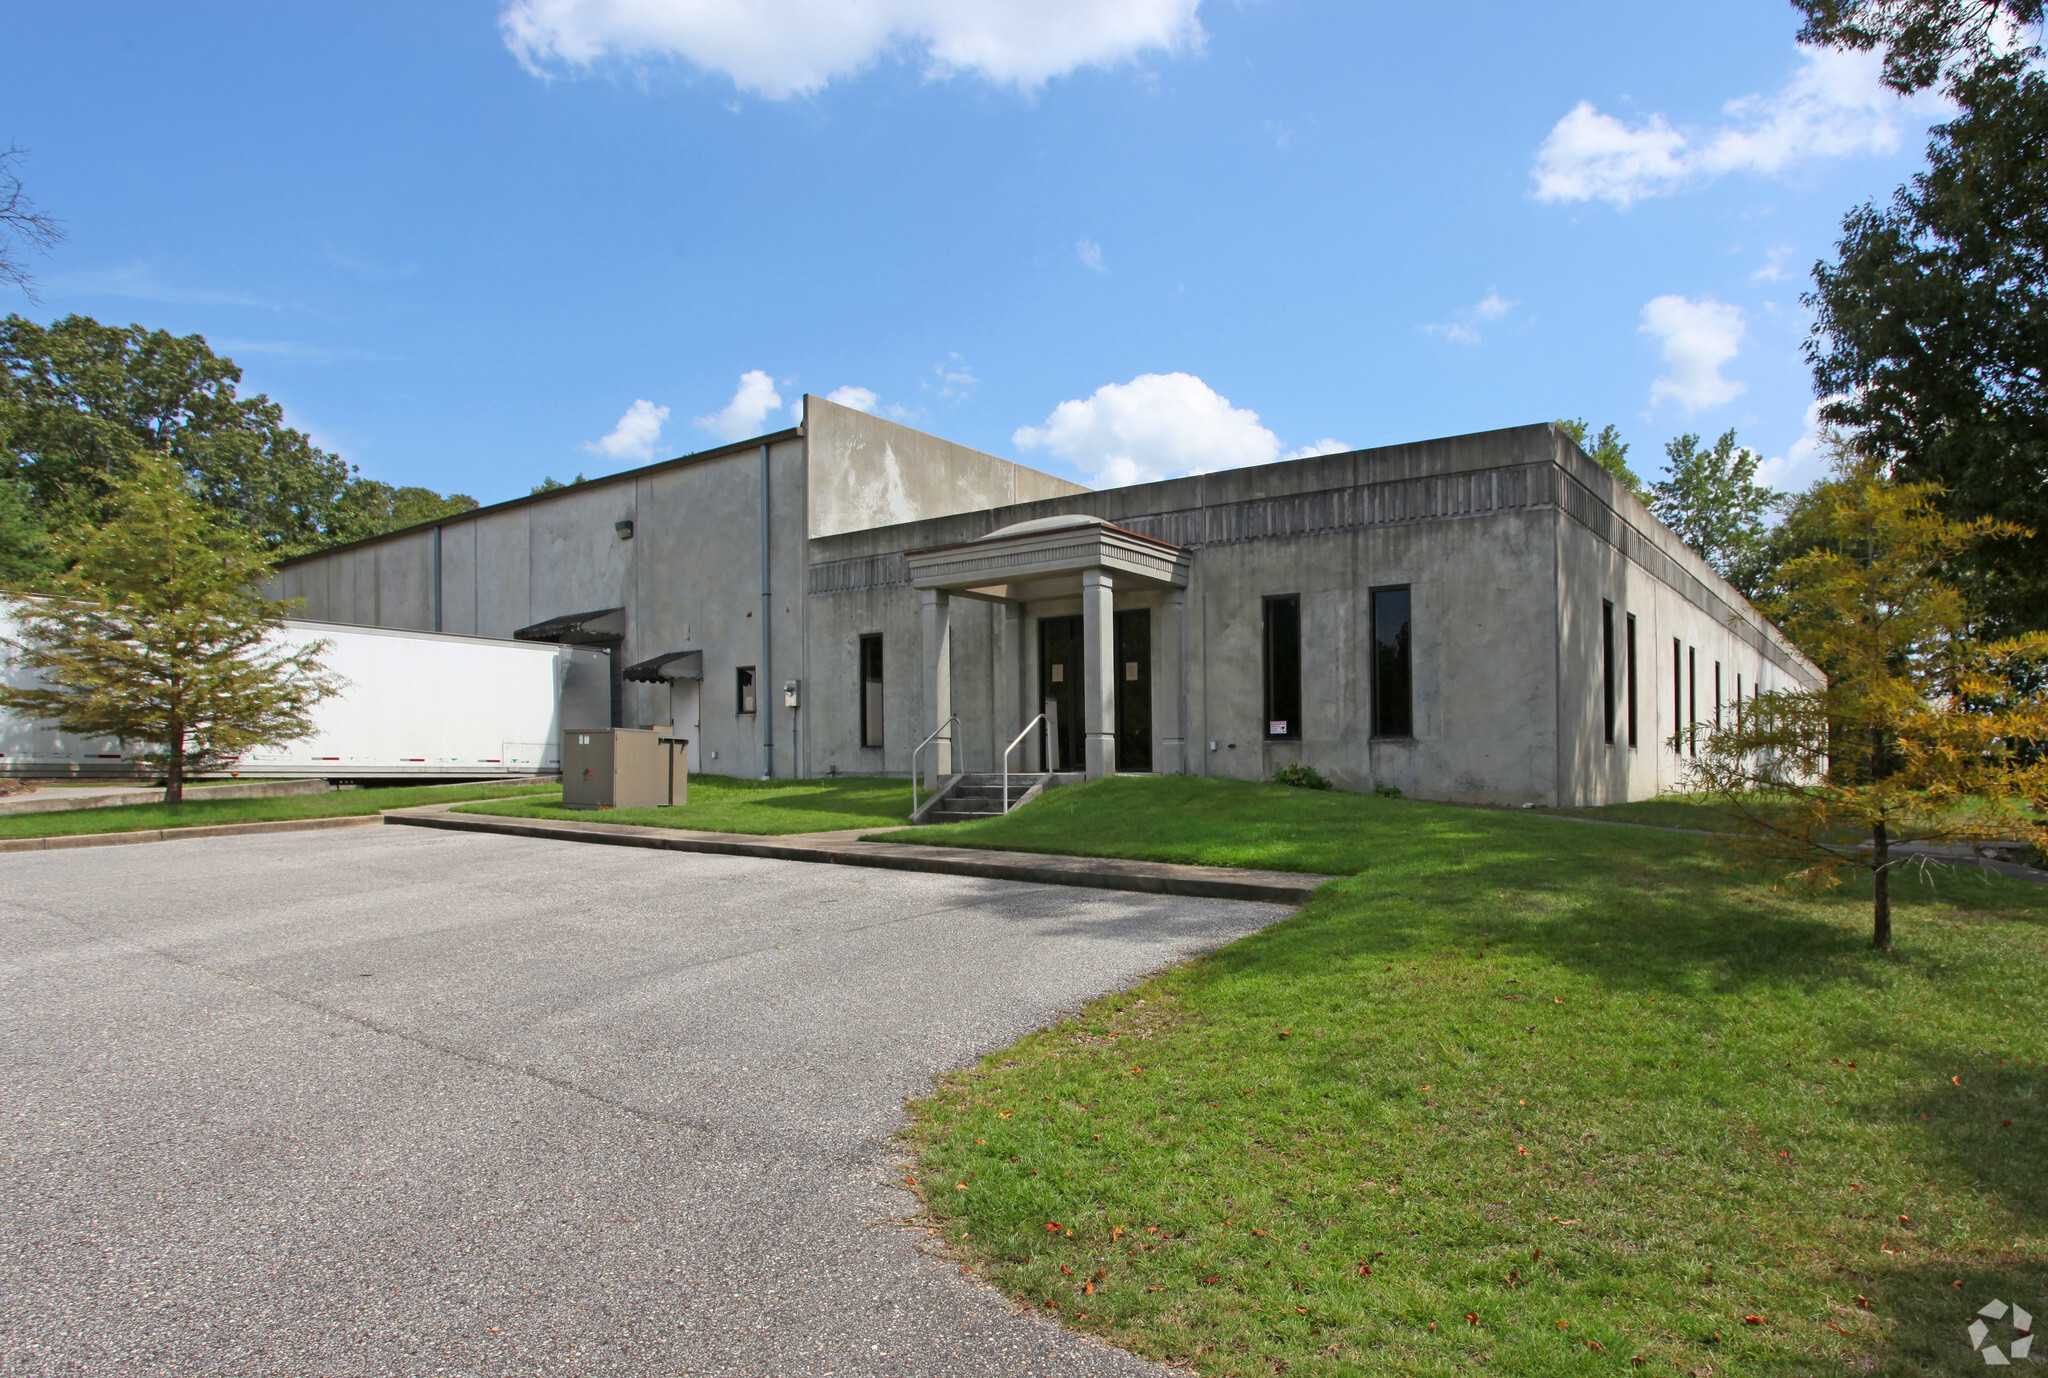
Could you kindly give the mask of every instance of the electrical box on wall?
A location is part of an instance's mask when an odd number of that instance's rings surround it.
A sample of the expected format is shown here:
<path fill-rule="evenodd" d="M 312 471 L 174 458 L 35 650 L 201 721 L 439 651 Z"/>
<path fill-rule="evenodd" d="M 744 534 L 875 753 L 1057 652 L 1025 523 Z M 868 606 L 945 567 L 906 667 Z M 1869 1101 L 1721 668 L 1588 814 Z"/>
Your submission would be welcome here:
<path fill-rule="evenodd" d="M 784 681 L 783 692 L 785 707 L 791 709 L 797 709 L 799 705 L 799 681 L 792 679 Z"/>

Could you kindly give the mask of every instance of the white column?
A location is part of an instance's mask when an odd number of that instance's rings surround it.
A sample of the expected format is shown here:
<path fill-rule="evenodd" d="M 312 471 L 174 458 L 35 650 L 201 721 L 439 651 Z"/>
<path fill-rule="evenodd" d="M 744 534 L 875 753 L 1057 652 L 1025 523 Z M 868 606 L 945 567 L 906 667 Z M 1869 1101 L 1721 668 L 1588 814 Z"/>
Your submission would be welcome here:
<path fill-rule="evenodd" d="M 1163 759 L 1159 764 L 1161 773 L 1179 774 L 1187 771 L 1184 712 L 1186 590 L 1169 587 L 1162 596 L 1161 674 L 1154 692 L 1156 714 L 1163 748 Z"/>
<path fill-rule="evenodd" d="M 1004 750 L 1034 713 L 1023 711 L 1028 700 L 1023 689 L 1023 635 L 1024 609 L 1021 604 L 1003 603 L 1000 609 L 1001 619 L 999 661 L 997 668 L 997 751 Z M 1010 769 L 1022 771 L 1029 768 L 1032 757 L 1028 741 L 1009 760 Z M 999 760 L 991 764 L 1000 771 L 1004 763 Z"/>
<path fill-rule="evenodd" d="M 944 590 L 921 590 L 922 640 L 924 679 L 925 729 L 920 738 L 938 729 L 951 715 L 950 618 L 950 596 Z M 926 749 L 923 760 L 927 787 L 936 790 L 942 777 L 952 773 L 952 756 L 949 741 L 942 739 Z"/>
<path fill-rule="evenodd" d="M 1114 629 L 1113 580 L 1108 571 L 1094 569 L 1082 571 L 1084 749 L 1086 778 L 1096 779 L 1116 774 Z"/>

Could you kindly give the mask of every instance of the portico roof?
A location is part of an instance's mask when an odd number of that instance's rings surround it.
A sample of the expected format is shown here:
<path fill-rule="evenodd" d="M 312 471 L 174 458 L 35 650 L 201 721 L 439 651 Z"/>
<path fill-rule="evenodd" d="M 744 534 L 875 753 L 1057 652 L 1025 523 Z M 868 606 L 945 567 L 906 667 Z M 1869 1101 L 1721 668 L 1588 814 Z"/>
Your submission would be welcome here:
<path fill-rule="evenodd" d="M 913 586 L 1003 603 L 1071 596 L 1079 592 L 1084 571 L 1104 570 L 1118 589 L 1186 587 L 1191 556 L 1185 548 L 1115 526 L 1099 516 L 1072 515 L 1037 519 L 1006 527 L 971 541 L 906 553 Z"/>

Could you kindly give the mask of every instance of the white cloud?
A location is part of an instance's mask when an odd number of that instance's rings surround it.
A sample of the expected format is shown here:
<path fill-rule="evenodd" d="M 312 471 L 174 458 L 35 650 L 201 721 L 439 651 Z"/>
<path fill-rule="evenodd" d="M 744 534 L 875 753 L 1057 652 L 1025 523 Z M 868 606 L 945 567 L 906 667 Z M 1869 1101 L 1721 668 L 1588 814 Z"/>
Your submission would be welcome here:
<path fill-rule="evenodd" d="M 1494 291 L 1472 306 L 1459 309 L 1450 321 L 1422 325 L 1424 332 L 1459 344 L 1478 345 L 1484 337 L 1473 322 L 1495 322 L 1505 318 L 1516 304 Z"/>
<path fill-rule="evenodd" d="M 1786 269 L 1785 265 L 1795 251 L 1791 245 L 1779 245 L 1767 251 L 1765 263 L 1751 273 L 1751 281 L 1766 282 L 1787 280 L 1792 276 Z"/>
<path fill-rule="evenodd" d="M 742 375 L 733 398 L 725 408 L 714 414 L 695 418 L 693 423 L 726 441 L 736 441 L 763 433 L 768 416 L 783 404 L 769 374 L 760 370 L 752 370 Z"/>
<path fill-rule="evenodd" d="M 806 95 L 895 54 L 916 60 L 933 79 L 963 74 L 1026 92 L 1082 67 L 1109 67 L 1154 52 L 1173 54 L 1200 50 L 1206 36 L 1195 14 L 1201 0 L 508 0 L 500 17 L 506 45 L 531 70 L 582 69 L 608 58 L 631 60 L 680 58 L 730 79 L 738 87 L 775 99 Z"/>
<path fill-rule="evenodd" d="M 1506 316 L 1515 303 L 1500 296 L 1497 292 L 1492 292 L 1473 307 L 1475 314 L 1481 319 L 1489 322 L 1498 320 Z"/>
<path fill-rule="evenodd" d="M 1331 438 L 1323 438 L 1305 446 L 1299 447 L 1282 455 L 1282 459 L 1292 460 L 1326 455 L 1347 453 L 1353 448 L 1345 442 Z"/>
<path fill-rule="evenodd" d="M 596 441 L 583 444 L 582 449 L 620 460 L 646 461 L 652 458 L 670 411 L 667 406 L 657 406 L 645 399 L 637 399 L 630 405 L 609 434 Z"/>
<path fill-rule="evenodd" d="M 1937 119 L 1946 107 L 1937 95 L 1902 98 L 1881 83 L 1881 53 L 1801 47 L 1802 65 L 1777 93 L 1739 97 L 1725 104 L 1723 124 L 1706 130 L 1682 130 L 1657 113 L 1632 126 L 1582 100 L 1554 126 L 1537 152 L 1534 173 L 1537 199 L 1548 201 L 1606 200 L 1623 209 L 1647 197 L 1669 194 L 1731 172 L 1774 175 L 1803 162 L 1897 149 L 1910 118 Z"/>
<path fill-rule="evenodd" d="M 949 352 L 947 358 L 934 365 L 933 372 L 938 381 L 936 386 L 930 383 L 921 384 L 927 391 L 936 391 L 941 398 L 962 398 L 972 395 L 978 386 L 978 379 L 969 363 L 958 352 Z"/>
<path fill-rule="evenodd" d="M 1126 384 L 1105 384 L 1089 398 L 1060 402 L 1042 426 L 1018 428 L 1013 442 L 1025 450 L 1046 450 L 1069 462 L 1104 486 L 1119 486 L 1173 476 L 1270 462 L 1280 456 L 1281 443 L 1252 410 L 1235 408 L 1199 378 L 1181 372 L 1142 375 Z"/>
<path fill-rule="evenodd" d="M 1814 400 L 1806 409 L 1802 423 L 1802 433 L 1785 455 L 1765 459 L 1758 467 L 1756 481 L 1766 486 L 1789 492 L 1801 491 L 1825 475 L 1830 457 L 1827 448 L 1827 428 L 1823 426 L 1820 416 L 1822 406 L 1844 399 L 1842 394 Z"/>
<path fill-rule="evenodd" d="M 1746 384 L 1724 377 L 1720 369 L 1737 355 L 1746 330 L 1743 309 L 1708 296 L 1695 301 L 1679 295 L 1662 295 L 1643 307 L 1640 332 L 1661 339 L 1661 350 L 1669 372 L 1655 381 L 1651 395 L 1652 404 L 1668 397 L 1690 411 L 1723 404 L 1746 392 Z"/>
<path fill-rule="evenodd" d="M 836 389 L 827 395 L 825 400 L 856 410 L 872 414 L 876 412 L 879 400 L 878 394 L 873 390 L 863 387 L 848 385 Z"/>
<path fill-rule="evenodd" d="M 1098 272 L 1106 272 L 1101 246 L 1091 239 L 1083 238 L 1076 243 L 1077 256 L 1086 267 Z"/>
<path fill-rule="evenodd" d="M 1460 344 L 1475 345 L 1482 341 L 1482 337 L 1476 329 L 1461 322 L 1428 323 L 1422 327 L 1425 332 Z"/>

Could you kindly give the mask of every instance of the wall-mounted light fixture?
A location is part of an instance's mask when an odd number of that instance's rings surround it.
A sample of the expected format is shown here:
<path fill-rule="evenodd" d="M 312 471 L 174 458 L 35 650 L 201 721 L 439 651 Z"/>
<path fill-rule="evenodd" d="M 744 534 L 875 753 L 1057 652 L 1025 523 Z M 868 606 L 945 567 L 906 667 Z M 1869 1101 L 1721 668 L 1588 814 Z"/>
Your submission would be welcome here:
<path fill-rule="evenodd" d="M 630 540 L 634 538 L 635 530 L 634 520 L 629 519 L 615 521 L 615 529 L 620 540 Z"/>

